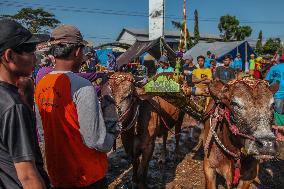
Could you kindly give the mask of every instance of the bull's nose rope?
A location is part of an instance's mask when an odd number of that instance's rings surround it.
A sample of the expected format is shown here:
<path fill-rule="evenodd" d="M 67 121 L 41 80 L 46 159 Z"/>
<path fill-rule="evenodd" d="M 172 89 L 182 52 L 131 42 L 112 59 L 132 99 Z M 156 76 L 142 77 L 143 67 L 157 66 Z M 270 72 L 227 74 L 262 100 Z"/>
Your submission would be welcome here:
<path fill-rule="evenodd" d="M 241 137 L 249 139 L 253 141 L 255 141 L 256 140 L 254 136 L 250 136 L 246 134 L 240 132 L 238 128 L 235 124 L 232 123 L 231 119 L 231 115 L 230 110 L 226 107 L 224 112 L 224 116 L 226 120 L 229 125 L 229 128 L 231 132 L 235 135 L 241 136 Z"/>

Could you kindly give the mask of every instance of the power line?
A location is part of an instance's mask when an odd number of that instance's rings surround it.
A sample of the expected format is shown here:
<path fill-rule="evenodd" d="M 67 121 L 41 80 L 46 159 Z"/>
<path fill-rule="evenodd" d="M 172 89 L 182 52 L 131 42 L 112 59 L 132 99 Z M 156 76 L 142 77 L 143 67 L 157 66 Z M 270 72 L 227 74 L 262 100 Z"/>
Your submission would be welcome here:
<path fill-rule="evenodd" d="M 73 12 L 85 13 L 98 14 L 111 15 L 122 16 L 143 17 L 148 18 L 149 16 L 148 14 L 140 12 L 131 12 L 122 10 L 102 9 L 95 8 L 93 9 L 81 7 L 75 7 L 71 6 L 67 7 L 62 5 L 54 5 L 35 3 L 30 3 L 28 4 L 15 1 L 4 1 L 0 3 L 0 5 L 2 5 L 8 7 L 33 7 L 31 8 L 44 6 L 45 8 L 49 10 Z M 284 24 L 284 21 L 258 21 L 240 20 L 241 23 L 250 24 L 275 24 L 280 25 Z M 219 19 L 215 18 L 202 18 L 204 19 L 199 19 L 199 21 L 204 22 L 219 22 Z M 178 20 L 182 20 L 183 18 L 175 15 L 171 15 L 169 16 L 165 16 L 165 18 Z M 187 18 L 188 22 L 189 21 L 195 20 L 193 19 Z"/>
<path fill-rule="evenodd" d="M 123 16 L 129 16 L 142 17 L 147 17 L 147 16 L 136 14 L 123 13 L 115 12 L 106 11 L 101 9 L 96 11 L 90 10 L 75 9 L 66 8 L 64 7 L 61 8 L 49 6 L 44 8 L 54 11 L 59 10 L 61 11 L 83 13 L 100 14 L 110 15 Z M 38 6 L 36 5 L 20 4 L 19 2 L 18 4 L 12 3 L 4 3 L 0 2 L 0 6 L 1 5 L 8 7 L 15 7 L 19 8 L 24 7 L 29 7 L 33 8 Z"/>
<path fill-rule="evenodd" d="M 60 5 L 56 5 L 56 7 L 59 7 L 67 9 L 76 9 L 80 8 L 78 9 L 93 11 L 93 10 L 104 11 L 108 11 L 118 13 L 134 14 L 136 15 L 148 17 L 149 16 L 148 13 L 144 12 L 132 11 L 118 10 L 108 9 L 104 9 L 92 8 L 92 9 L 84 7 L 67 6 Z M 28 3 L 31 5 L 36 6 L 48 6 L 49 8 L 50 4 L 31 3 Z M 23 3 L 22 2 L 14 1 L 2 1 L 5 3 L 9 3 L 27 5 Z M 176 17 L 176 15 L 171 15 L 171 14 L 167 16 Z"/>
<path fill-rule="evenodd" d="M 104 9 L 92 8 L 92 9 L 85 7 L 79 7 L 79 9 L 84 10 L 88 10 L 86 11 L 90 10 L 92 11 L 94 10 L 103 11 L 101 10 L 105 11 L 116 12 L 120 13 L 122 12 L 131 14 L 144 15 L 145 13 L 135 11 L 135 12 L 120 10 Z M 70 9 L 78 9 L 78 7 L 72 6 L 56 5 L 52 4 L 55 6 L 59 8 Z M 29 3 L 30 5 L 35 6 L 44 6 L 48 7 L 51 5 L 49 4 L 32 3 Z M 3 1 L 1 2 L 7 3 L 11 3 L 15 4 L 15 3 L 19 4 L 26 5 L 26 3 L 24 3 L 16 1 Z"/>

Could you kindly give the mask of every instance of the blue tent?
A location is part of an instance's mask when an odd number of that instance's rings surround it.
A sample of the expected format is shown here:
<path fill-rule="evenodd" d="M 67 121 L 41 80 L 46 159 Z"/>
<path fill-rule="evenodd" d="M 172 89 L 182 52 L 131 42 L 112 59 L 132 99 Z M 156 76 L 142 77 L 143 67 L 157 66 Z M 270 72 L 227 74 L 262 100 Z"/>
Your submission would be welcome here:
<path fill-rule="evenodd" d="M 112 49 L 110 48 L 106 48 L 108 49 L 102 49 L 96 50 L 96 54 L 98 58 L 100 63 L 102 64 L 100 65 L 106 66 L 108 59 L 108 58 L 107 54 L 109 53 L 113 53 Z"/>
<path fill-rule="evenodd" d="M 194 59 L 194 64 L 198 64 L 196 58 L 201 55 L 206 56 L 207 51 L 211 51 L 211 53 L 217 55 L 217 60 L 218 62 L 222 62 L 224 58 L 225 55 L 229 54 L 233 56 L 234 59 L 239 52 L 243 61 L 243 65 L 244 67 L 246 56 L 246 53 L 247 55 L 248 60 L 249 59 L 251 54 L 254 54 L 256 57 L 256 53 L 255 53 L 252 48 L 247 41 L 235 41 L 233 42 L 221 42 L 205 43 L 203 42 L 199 43 L 192 48 L 188 51 L 187 50 L 186 54 L 190 54 Z M 246 52 L 246 48 L 247 49 L 247 53 Z"/>

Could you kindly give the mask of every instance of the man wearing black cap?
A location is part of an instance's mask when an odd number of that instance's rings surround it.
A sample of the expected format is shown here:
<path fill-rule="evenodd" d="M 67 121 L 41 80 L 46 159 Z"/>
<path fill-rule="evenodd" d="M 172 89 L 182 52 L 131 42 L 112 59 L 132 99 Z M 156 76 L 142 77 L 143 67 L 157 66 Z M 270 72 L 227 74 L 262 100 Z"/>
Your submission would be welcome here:
<path fill-rule="evenodd" d="M 34 51 L 35 51 L 37 42 L 38 43 L 42 41 L 33 35 L 26 29 L 17 22 L 5 19 L 0 21 L 0 32 L 1 30 L 0 40 L 0 120 L 0 188 L 17 189 L 19 188 L 38 189 L 46 188 L 43 179 L 48 181 L 47 176 L 43 169 L 43 163 L 39 147 L 37 141 L 37 137 L 33 114 L 29 107 L 22 101 L 17 89 L 16 85 L 20 77 L 27 77 L 31 75 L 35 59 Z"/>

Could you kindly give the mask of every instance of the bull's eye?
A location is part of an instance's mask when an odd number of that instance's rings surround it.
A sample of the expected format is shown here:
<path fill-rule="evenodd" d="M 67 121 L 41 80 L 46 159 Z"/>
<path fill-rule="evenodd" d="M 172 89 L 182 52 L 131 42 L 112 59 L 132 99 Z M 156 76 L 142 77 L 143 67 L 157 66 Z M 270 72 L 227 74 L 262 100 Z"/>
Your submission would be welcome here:
<path fill-rule="evenodd" d="M 274 110 L 275 104 L 276 103 L 272 103 L 270 107 L 273 111 Z"/>
<path fill-rule="evenodd" d="M 231 101 L 230 105 L 233 107 L 238 108 L 242 108 L 242 106 L 238 103 L 234 101 Z"/>

